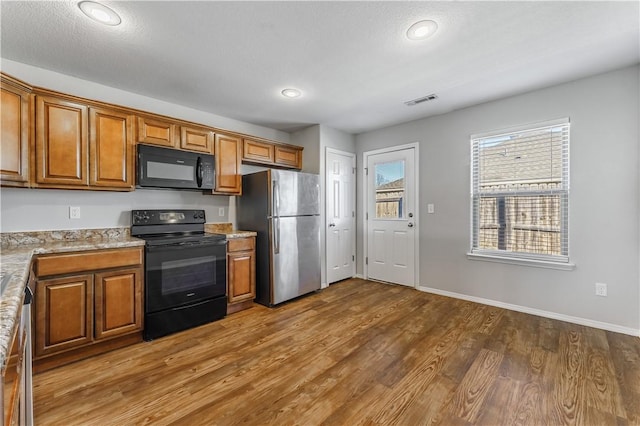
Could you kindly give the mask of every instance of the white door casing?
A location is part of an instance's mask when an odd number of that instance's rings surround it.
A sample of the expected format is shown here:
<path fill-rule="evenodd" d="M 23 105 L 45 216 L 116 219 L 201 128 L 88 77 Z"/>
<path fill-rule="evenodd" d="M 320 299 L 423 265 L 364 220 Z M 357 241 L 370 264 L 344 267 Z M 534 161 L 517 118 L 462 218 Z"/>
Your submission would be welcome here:
<path fill-rule="evenodd" d="M 326 248 L 327 270 L 327 283 L 331 283 L 355 276 L 355 154 L 340 151 L 327 147 L 325 164 L 326 188 Z"/>
<path fill-rule="evenodd" d="M 417 143 L 387 149 L 365 152 L 364 157 L 365 172 L 364 181 L 365 233 L 365 278 L 416 287 L 418 274 L 418 246 L 417 242 L 418 228 L 417 169 L 416 165 L 417 153 Z"/>

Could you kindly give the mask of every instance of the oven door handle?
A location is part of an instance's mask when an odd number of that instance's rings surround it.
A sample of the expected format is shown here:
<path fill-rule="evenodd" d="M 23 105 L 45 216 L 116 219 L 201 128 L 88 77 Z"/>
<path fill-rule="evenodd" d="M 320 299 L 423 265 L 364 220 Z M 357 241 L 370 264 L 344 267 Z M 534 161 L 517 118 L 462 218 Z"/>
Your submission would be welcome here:
<path fill-rule="evenodd" d="M 177 311 L 185 309 L 190 309 L 195 307 L 201 305 L 211 302 L 210 300 L 204 300 L 204 301 L 192 304 L 186 305 L 187 306 L 182 306 L 171 308 L 171 311 Z"/>
<path fill-rule="evenodd" d="M 226 246 L 227 242 L 225 239 L 221 241 L 203 243 L 189 244 L 175 244 L 155 245 L 147 246 L 146 249 L 148 252 L 171 251 L 178 250 L 182 250 L 186 248 L 214 247 L 222 246 Z"/>

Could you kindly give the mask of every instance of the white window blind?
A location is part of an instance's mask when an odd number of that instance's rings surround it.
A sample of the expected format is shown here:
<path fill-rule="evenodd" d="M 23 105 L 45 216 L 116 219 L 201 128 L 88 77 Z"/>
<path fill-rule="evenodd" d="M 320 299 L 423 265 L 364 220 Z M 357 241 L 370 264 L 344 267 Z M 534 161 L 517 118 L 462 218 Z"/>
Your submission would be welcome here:
<path fill-rule="evenodd" d="M 528 128 L 472 137 L 471 141 L 472 149 L 472 220 L 471 253 L 484 254 L 493 256 L 514 257 L 556 262 L 568 262 L 569 158 L 569 119 L 564 119 L 532 126 Z"/>

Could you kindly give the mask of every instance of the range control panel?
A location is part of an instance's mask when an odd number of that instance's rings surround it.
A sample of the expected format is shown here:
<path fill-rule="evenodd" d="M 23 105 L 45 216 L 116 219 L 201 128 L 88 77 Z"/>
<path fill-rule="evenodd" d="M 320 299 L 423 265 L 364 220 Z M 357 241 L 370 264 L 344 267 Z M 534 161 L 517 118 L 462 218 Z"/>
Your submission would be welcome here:
<path fill-rule="evenodd" d="M 132 210 L 132 225 L 159 225 L 182 224 L 205 224 L 205 210 Z"/>

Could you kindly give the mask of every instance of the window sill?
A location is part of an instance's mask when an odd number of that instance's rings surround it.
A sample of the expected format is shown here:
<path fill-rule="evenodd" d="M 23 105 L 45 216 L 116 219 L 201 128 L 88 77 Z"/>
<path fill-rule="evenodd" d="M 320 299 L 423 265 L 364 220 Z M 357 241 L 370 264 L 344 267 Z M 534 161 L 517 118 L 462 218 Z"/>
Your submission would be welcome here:
<path fill-rule="evenodd" d="M 538 260 L 521 258 L 498 256 L 483 254 L 471 253 L 467 253 L 467 258 L 476 261 L 485 261 L 523 266 L 535 267 L 559 270 L 570 271 L 575 269 L 576 265 L 572 263 L 553 262 L 549 261 Z"/>

